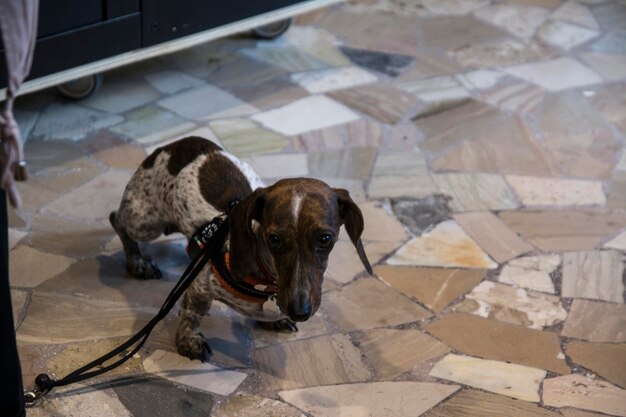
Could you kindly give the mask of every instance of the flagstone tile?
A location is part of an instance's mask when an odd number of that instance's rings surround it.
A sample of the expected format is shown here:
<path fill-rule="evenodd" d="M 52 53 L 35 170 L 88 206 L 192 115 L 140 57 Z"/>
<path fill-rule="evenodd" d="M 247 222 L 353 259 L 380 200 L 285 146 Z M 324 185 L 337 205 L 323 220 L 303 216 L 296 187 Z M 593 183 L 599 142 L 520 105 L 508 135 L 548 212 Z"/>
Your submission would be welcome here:
<path fill-rule="evenodd" d="M 613 177 L 607 203 L 607 207 L 611 209 L 622 209 L 626 208 L 626 171 L 616 171 Z"/>
<path fill-rule="evenodd" d="M 626 251 L 626 230 L 625 230 L 613 238 L 608 242 L 603 245 L 604 248 L 618 249 L 619 250 Z"/>
<path fill-rule="evenodd" d="M 397 82 L 403 82 L 408 83 L 413 82 L 427 78 L 431 78 L 446 75 L 452 75 L 463 71 L 462 67 L 444 53 L 434 50 L 421 50 L 419 53 L 414 64 L 400 75 L 396 78 Z"/>
<path fill-rule="evenodd" d="M 539 407 L 535 404 L 512 399 L 502 396 L 475 390 L 469 390 L 465 389 L 456 394 L 454 397 L 436 407 L 431 411 L 423 416 L 426 417 L 492 417 L 511 416 L 518 415 L 528 417 L 558 417 L 560 414 Z"/>
<path fill-rule="evenodd" d="M 121 384 L 113 388 L 120 402 L 132 413 L 133 417 L 146 417 L 162 415 L 175 416 L 191 415 L 206 416 L 212 415 L 214 401 L 211 395 L 205 392 L 187 388 L 183 388 L 167 380 L 157 377 L 141 378 L 134 384 Z"/>
<path fill-rule="evenodd" d="M 47 253 L 26 245 L 22 245 L 9 252 L 9 272 L 10 282 L 12 286 L 21 287 L 36 287 L 47 280 L 62 272 L 72 265 L 75 261 L 74 259 L 64 256 Z"/>
<path fill-rule="evenodd" d="M 333 291 L 325 294 L 322 305 L 328 317 L 344 331 L 360 330 L 408 323 L 423 319 L 430 315 L 428 311 L 411 301 L 400 293 L 394 290 L 375 278 L 366 278 L 347 285 L 338 291 Z M 394 309 L 380 309 L 380 305 L 393 305 Z"/>
<path fill-rule="evenodd" d="M 231 153 L 239 157 L 245 157 L 260 154 L 277 153 L 286 147 L 289 143 L 288 139 L 271 131 L 262 128 L 255 123 L 247 119 L 240 119 L 227 119 L 214 121 L 209 125 L 212 130 L 219 138 L 225 149 Z"/>
<path fill-rule="evenodd" d="M 152 85 L 155 89 L 164 94 L 175 94 L 187 89 L 199 87 L 205 85 L 204 81 L 198 78 L 190 76 L 180 71 L 174 70 L 167 70 L 163 71 L 154 72 L 144 75 L 145 80 Z"/>
<path fill-rule="evenodd" d="M 111 389 L 97 389 L 87 386 L 80 386 L 76 389 L 80 389 L 80 395 L 69 395 L 65 392 L 51 394 L 39 404 L 35 407 L 30 408 L 28 413 L 29 417 L 59 417 L 63 416 L 80 417 L 89 417 L 93 416 L 106 417 L 134 417 L 119 400 Z"/>
<path fill-rule="evenodd" d="M 577 2 L 573 1 L 566 1 L 551 14 L 551 18 L 578 24 L 593 29 L 597 29 L 599 28 L 598 24 L 593 15 L 588 7 Z"/>
<path fill-rule="evenodd" d="M 601 35 L 598 31 L 562 21 L 556 20 L 546 24 L 538 31 L 538 37 L 548 43 L 564 50 L 568 50 L 585 43 Z"/>
<path fill-rule="evenodd" d="M 365 273 L 365 269 L 359 257 L 353 244 L 346 238 L 343 231 L 340 236 L 341 240 L 336 243 L 329 257 L 327 274 L 333 281 L 343 284 L 350 282 L 357 276 Z M 365 241 L 364 248 L 371 265 L 375 264 L 402 245 L 403 241 Z"/>
<path fill-rule="evenodd" d="M 382 125 L 378 122 L 367 119 L 360 119 L 355 121 L 343 124 L 307 132 L 297 135 L 292 146 L 299 151 L 324 150 L 337 149 L 349 147 L 379 147 L 383 142 L 385 133 Z"/>
<path fill-rule="evenodd" d="M 299 153 L 297 154 L 285 154 L 263 155 L 256 155 L 244 158 L 242 159 L 253 167 L 255 172 L 262 178 L 271 178 L 298 177 L 308 175 L 307 156 Z"/>
<path fill-rule="evenodd" d="M 495 42 L 486 41 L 478 43 L 467 43 L 448 51 L 449 55 L 456 60 L 457 63 L 467 68 L 477 69 L 484 68 L 503 67 L 520 64 L 527 62 L 540 61 L 555 56 L 555 52 L 553 48 L 542 42 L 535 40 L 524 41 L 513 38 L 508 38 Z"/>
<path fill-rule="evenodd" d="M 350 334 L 344 333 L 339 333 L 331 335 L 331 341 L 349 380 L 354 381 L 368 381 L 372 379 L 372 372 L 369 366 L 365 362 L 361 351 L 353 342 Z"/>
<path fill-rule="evenodd" d="M 506 74 L 499 71 L 491 70 L 479 70 L 470 72 L 455 76 L 456 78 L 462 85 L 471 90 L 481 90 L 488 89 L 497 85 L 503 78 L 507 77 Z"/>
<path fill-rule="evenodd" d="M 449 354 L 439 362 L 435 366 L 430 373 L 431 376 L 467 385 L 487 391 L 526 401 L 540 402 L 539 391 L 541 381 L 546 377 L 546 371 L 525 366 L 496 361 L 475 358 L 453 354 Z"/>
<path fill-rule="evenodd" d="M 434 194 L 421 199 L 395 199 L 391 200 L 391 209 L 398 219 L 413 235 L 418 236 L 434 227 L 441 222 L 450 218 L 451 210 L 448 205 L 450 197 L 440 194 Z"/>
<path fill-rule="evenodd" d="M 21 208 L 29 212 L 34 212 L 39 210 L 44 206 L 59 197 L 59 193 L 51 190 L 43 184 L 39 183 L 42 181 L 37 177 L 30 177 L 29 181 L 21 182 L 17 182 L 16 186 L 22 200 Z"/>
<path fill-rule="evenodd" d="M 432 310 L 438 313 L 447 307 L 450 303 L 476 286 L 485 277 L 485 271 L 468 269 L 397 267 L 393 266 L 379 265 L 374 268 L 374 272 L 385 282 L 393 288 L 408 296 L 416 299 Z"/>
<path fill-rule="evenodd" d="M 366 194 L 364 186 L 364 182 L 360 180 L 349 179 L 343 178 L 334 178 L 330 177 L 320 176 L 318 179 L 325 182 L 330 186 L 334 188 L 341 188 L 345 189 L 349 192 L 350 196 L 355 203 L 360 204 L 366 201 Z"/>
<path fill-rule="evenodd" d="M 459 305 L 455 309 L 460 312 L 470 313 L 481 317 L 493 319 L 503 322 L 525 326 L 534 329 L 541 330 L 545 327 L 563 322 L 567 316 L 567 312 L 560 303 L 559 297 L 532 292 L 502 284 L 484 281 L 465 296 L 465 301 Z"/>
<path fill-rule="evenodd" d="M 563 279 L 561 295 L 565 297 L 586 298 L 623 303 L 624 284 L 622 278 L 624 270 L 624 255 L 617 251 L 611 250 L 607 251 L 569 252 L 564 254 L 563 265 Z"/>
<path fill-rule="evenodd" d="M 342 68 L 333 68 L 325 70 L 300 73 L 295 73 L 291 75 L 291 79 L 303 87 L 309 92 L 315 94 L 324 93 L 328 92 L 376 82 L 378 78 L 373 74 L 358 67 L 346 67 Z"/>
<path fill-rule="evenodd" d="M 443 109 L 452 105 L 452 103 L 458 103 L 468 98 L 471 95 L 457 79 L 451 76 L 443 76 L 439 77 L 422 79 L 412 81 L 399 79 L 396 83 L 397 86 L 410 93 L 420 100 L 429 104 L 429 109 Z"/>
<path fill-rule="evenodd" d="M 419 25 L 419 30 L 420 34 L 419 39 L 423 47 L 428 48 L 439 48 L 447 50 L 456 50 L 472 44 L 478 44 L 484 42 L 494 42 L 508 38 L 510 37 L 506 31 L 483 22 L 472 16 L 447 16 L 445 17 L 436 17 L 425 20 Z"/>
<path fill-rule="evenodd" d="M 324 387 L 318 387 L 296 390 L 278 392 L 281 398 L 316 417 L 332 417 L 348 413 L 352 417 L 360 417 L 390 415 L 397 417 L 404 417 L 420 415 L 459 389 L 458 385 L 447 385 L 422 382 L 400 381 L 398 382 L 382 382 L 340 385 Z"/>
<path fill-rule="evenodd" d="M 179 140 L 187 137 L 196 136 L 204 138 L 209 140 L 221 147 L 223 147 L 218 138 L 215 134 L 209 127 L 205 126 L 194 129 L 195 125 L 191 125 L 191 130 L 187 128 L 181 132 L 176 133 L 177 130 L 167 132 L 166 131 L 161 134 L 155 134 L 142 138 L 147 146 L 145 148 L 146 155 L 149 155 L 154 152 L 157 148 L 162 147 Z"/>
<path fill-rule="evenodd" d="M 543 394 L 542 398 L 545 405 L 556 407 L 572 407 L 595 411 L 618 416 L 626 416 L 626 391 L 606 382 L 587 378 L 581 375 L 573 374 L 570 375 L 546 379 L 543 383 Z"/>
<path fill-rule="evenodd" d="M 494 320 L 486 319 L 463 313 L 453 313 L 426 326 L 426 330 L 459 352 L 487 359 L 500 360 L 552 371 L 561 374 L 570 373 L 570 370 L 564 360 L 557 357 L 561 351 L 557 334 L 535 330 Z"/>
<path fill-rule="evenodd" d="M 35 291 L 31 294 L 31 299 L 26 316 L 20 327 L 17 337 L 19 342 L 45 344 L 59 344 L 63 343 L 130 336 L 134 334 L 152 318 L 155 311 L 147 308 L 129 307 L 125 304 L 98 300 L 80 298 L 61 294 L 52 294 Z"/>
<path fill-rule="evenodd" d="M 21 110 L 17 108 L 14 108 L 13 113 L 15 119 L 18 125 L 20 131 L 20 135 L 25 144 L 27 141 L 40 115 L 39 111 L 35 111 Z"/>
<path fill-rule="evenodd" d="M 340 49 L 352 63 L 360 67 L 393 77 L 397 77 L 414 61 L 413 57 L 401 54 L 386 53 L 369 50 L 352 48 L 344 46 Z"/>
<path fill-rule="evenodd" d="M 594 249 L 596 245 L 614 234 L 618 230 L 626 227 L 626 215 L 617 211 L 597 210 L 544 210 L 522 211 L 507 211 L 499 213 L 501 220 L 509 227 L 535 246 L 545 252 L 556 252 Z"/>
<path fill-rule="evenodd" d="M 450 352 L 450 348 L 444 344 L 416 329 L 397 330 L 393 329 L 377 329 L 361 333 L 356 338 L 366 360 L 373 368 L 379 377 L 385 380 L 392 379 L 415 368 L 418 364 L 435 359 Z"/>
<path fill-rule="evenodd" d="M 561 206 L 592 205 L 604 205 L 606 200 L 601 182 L 595 181 L 572 180 L 566 179 L 531 177 L 529 176 L 509 176 L 505 177 L 524 206 L 544 206 L 557 205 Z"/>
<path fill-rule="evenodd" d="M 533 247 L 524 241 L 516 234 L 512 231 L 495 215 L 488 211 L 464 213 L 455 213 L 454 218 L 465 231 L 498 263 L 502 263 L 533 250 Z"/>
<path fill-rule="evenodd" d="M 616 127 L 622 134 L 626 133 L 626 82 L 619 84 L 612 84 L 594 89 L 595 94 L 591 100 L 594 107 L 601 113 L 603 117 Z M 623 152 L 621 161 L 616 168 L 619 170 L 626 170 L 626 157 Z M 626 44 L 626 35 L 623 42 Z"/>
<path fill-rule="evenodd" d="M 451 208 L 456 212 L 480 210 L 500 210 L 517 208 L 519 204 L 516 198 L 509 188 L 502 176 L 493 174 L 477 173 L 449 173 L 445 174 L 432 174 L 433 179 L 440 191 L 452 197 Z"/>
<path fill-rule="evenodd" d="M 604 414 L 594 413 L 580 410 L 571 408 L 562 408 L 559 410 L 563 416 L 568 417 L 600 417 L 607 416 Z"/>
<path fill-rule="evenodd" d="M 87 109 L 76 104 L 62 104 L 54 102 L 43 110 L 32 132 L 33 137 L 42 137 L 47 140 L 60 139 L 65 139 L 76 140 L 80 139 L 89 132 L 116 124 L 124 120 L 121 116 L 100 111 Z"/>
<path fill-rule="evenodd" d="M 262 124 L 267 127 L 285 135 L 295 135 L 314 130 L 358 120 L 359 116 L 348 108 L 343 105 L 324 96 L 310 96 L 282 107 L 254 115 L 252 119 Z"/>
<path fill-rule="evenodd" d="M 205 363 L 195 360 L 192 361 L 187 358 L 175 353 L 166 352 L 161 350 L 156 350 L 151 355 L 144 359 L 143 366 L 146 372 L 159 376 L 173 382 L 189 386 L 204 391 L 211 392 L 222 395 L 228 395 L 235 391 L 239 386 L 247 377 L 246 373 L 223 369 L 209 363 Z"/>
<path fill-rule="evenodd" d="M 620 54 L 626 53 L 626 33 L 622 32 L 609 32 L 593 43 L 590 50 L 597 52 Z"/>
<path fill-rule="evenodd" d="M 210 415 L 214 417 L 240 417 L 244 416 L 249 417 L 302 417 L 302 412 L 296 408 L 279 400 L 246 394 L 239 394 L 231 397 L 220 403 Z"/>
<path fill-rule="evenodd" d="M 229 87 L 229 91 L 240 99 L 255 107 L 263 111 L 286 105 L 301 98 L 308 96 L 308 92 L 302 87 L 282 77 L 262 81 L 252 84 L 245 83 Z"/>
<path fill-rule="evenodd" d="M 330 65 L 317 57 L 310 54 L 305 51 L 295 47 L 267 47 L 265 48 L 246 49 L 242 52 L 246 55 L 259 61 L 263 61 L 281 68 L 289 72 L 300 72 L 327 69 Z"/>
<path fill-rule="evenodd" d="M 416 100 L 409 94 L 403 91 L 381 84 L 371 84 L 369 85 L 361 86 L 344 89 L 328 93 L 329 96 L 351 108 L 366 114 L 384 123 L 391 124 L 396 124 L 406 118 L 412 117 L 417 106 Z"/>
<path fill-rule="evenodd" d="M 313 386 L 335 384 L 356 381 L 350 381 L 341 361 L 336 352 L 329 336 L 322 336 L 313 338 L 275 345 L 258 349 L 254 353 L 258 371 L 262 387 L 268 391 L 273 390 L 292 389 Z M 319 358 L 325 358 L 321 362 Z"/>
<path fill-rule="evenodd" d="M 626 343 L 626 305 L 578 299 L 574 299 L 568 317 L 561 334 L 563 336 L 594 342 L 602 343 L 603 342 Z"/>
<path fill-rule="evenodd" d="M 594 15 L 601 28 L 605 30 L 626 30 L 626 5 L 618 3 L 609 3 L 592 7 L 592 12 Z"/>
<path fill-rule="evenodd" d="M 610 54 L 595 52 L 582 53 L 582 59 L 593 68 L 608 80 L 611 81 L 617 81 L 626 78 L 626 56 L 624 55 Z"/>
<path fill-rule="evenodd" d="M 60 216 L 71 216 L 79 218 L 104 222 L 108 222 L 109 213 L 118 208 L 124 190 L 131 176 L 129 173 L 118 171 L 109 171 L 97 177 L 59 198 L 53 202 L 45 206 L 44 211 Z"/>
<path fill-rule="evenodd" d="M 505 71 L 510 74 L 534 83 L 550 91 L 558 91 L 577 87 L 581 87 L 601 83 L 602 79 L 599 74 L 569 57 L 562 57 L 556 59 L 535 63 L 525 64 L 504 68 Z"/>
<path fill-rule="evenodd" d="M 502 270 L 498 278 L 499 282 L 509 284 L 520 287 L 552 294 L 555 294 L 555 288 L 550 275 L 558 268 L 561 263 L 561 259 L 559 255 L 543 255 L 541 256 L 530 256 L 517 258 L 510 261 Z"/>
<path fill-rule="evenodd" d="M 221 117 L 250 115 L 258 110 L 223 90 L 213 86 L 208 85 L 204 87 L 197 88 L 164 98 L 157 102 L 160 106 L 181 116 L 187 119 L 194 120 L 203 120 Z"/>
<path fill-rule="evenodd" d="M 496 26 L 506 30 L 523 39 L 531 39 L 538 27 L 547 19 L 549 12 L 547 9 L 541 7 L 502 3 L 479 9 L 473 13 L 474 15 Z"/>
<path fill-rule="evenodd" d="M 623 388 L 626 387 L 626 344 L 599 343 L 577 342 L 570 342 L 567 346 L 567 353 L 573 362 L 586 368 L 605 378 L 612 383 L 617 385 Z"/>
<path fill-rule="evenodd" d="M 349 148 L 314 151 L 308 152 L 308 164 L 311 174 L 319 176 L 365 180 L 368 179 L 376 158 L 376 149 L 372 147 L 349 147 Z"/>
<path fill-rule="evenodd" d="M 286 69 L 247 54 L 229 52 L 223 56 L 211 58 L 208 64 L 209 73 L 208 78 L 212 84 L 224 88 L 236 87 L 243 85 L 254 85 L 266 82 L 279 77 L 282 77 L 289 73 Z M 207 67 L 206 58 L 203 66 Z"/>
<path fill-rule="evenodd" d="M 543 89 L 533 84 L 521 81 L 511 82 L 491 88 L 485 91 L 481 92 L 480 97 L 488 103 L 499 108 L 525 115 L 533 115 L 539 112 L 545 93 Z"/>
<path fill-rule="evenodd" d="M 359 206 L 362 213 L 366 227 L 362 235 L 362 239 L 369 242 L 375 241 L 398 242 L 407 240 L 409 236 L 404 227 L 397 218 L 378 202 L 367 202 Z M 348 236 L 343 235 L 344 238 Z"/>
<path fill-rule="evenodd" d="M 147 106 L 132 111 L 126 115 L 126 121 L 110 128 L 111 131 L 138 141 L 141 144 L 149 144 L 161 141 L 175 135 L 191 129 L 195 126 L 191 123 L 171 112 L 161 109 L 156 106 Z"/>
<path fill-rule="evenodd" d="M 93 162 L 88 159 L 78 145 L 68 142 L 57 142 L 29 141 L 24 144 L 25 159 L 26 158 L 30 175 L 45 174 L 56 175 L 70 171 L 76 171 L 94 166 Z"/>
<path fill-rule="evenodd" d="M 424 155 L 416 149 L 408 151 L 381 151 L 377 156 L 372 173 L 372 177 L 368 187 L 368 194 L 370 198 L 375 199 L 386 197 L 393 198 L 404 197 L 413 198 L 419 198 L 428 196 L 437 192 L 437 188 L 431 178 Z"/>
<path fill-rule="evenodd" d="M 446 221 L 439 224 L 432 230 L 412 239 L 398 250 L 386 263 L 393 265 L 409 265 L 474 268 L 493 269 L 498 266 L 489 257 L 461 228 L 455 221 Z"/>
<path fill-rule="evenodd" d="M 10 293 L 14 323 L 15 328 L 17 328 L 22 318 L 22 313 L 25 306 L 28 300 L 28 292 L 14 289 L 10 289 Z"/>
<path fill-rule="evenodd" d="M 298 328 L 298 332 L 277 332 L 274 330 L 269 330 L 257 325 L 252 325 L 250 329 L 253 341 L 256 348 L 260 348 L 277 344 L 286 343 L 298 340 L 307 339 L 319 336 L 327 335 L 329 332 L 322 314 L 319 312 L 305 322 L 297 324 Z"/>
<path fill-rule="evenodd" d="M 490 1 L 482 0 L 471 0 L 467 1 L 461 0 L 421 0 L 427 10 L 436 15 L 465 15 L 473 10 L 481 8 L 488 5 Z"/>
<path fill-rule="evenodd" d="M 118 136 L 108 131 L 101 131 L 95 135 L 81 141 L 80 144 L 95 158 L 100 162 L 110 167 L 124 169 L 130 169 L 135 170 L 147 156 L 145 150 L 139 146 L 125 141 Z"/>
<path fill-rule="evenodd" d="M 80 101 L 81 105 L 98 110 L 111 113 L 122 113 L 134 108 L 142 106 L 159 98 L 160 94 L 149 84 L 140 80 L 131 78 L 125 79 L 115 77 L 112 81 L 108 76 L 104 81 L 102 86 L 97 93 Z"/>

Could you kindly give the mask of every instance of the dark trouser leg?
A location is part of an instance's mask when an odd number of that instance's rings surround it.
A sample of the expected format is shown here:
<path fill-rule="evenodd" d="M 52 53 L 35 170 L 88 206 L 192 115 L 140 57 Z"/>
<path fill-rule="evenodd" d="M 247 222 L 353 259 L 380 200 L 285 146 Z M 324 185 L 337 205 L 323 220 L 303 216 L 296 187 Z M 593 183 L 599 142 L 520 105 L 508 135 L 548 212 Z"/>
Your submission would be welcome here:
<path fill-rule="evenodd" d="M 19 359 L 16 344 L 8 274 L 9 270 L 8 263 L 8 220 L 6 192 L 0 189 L 0 415 L 10 417 L 21 417 L 25 416 L 22 379 Z"/>

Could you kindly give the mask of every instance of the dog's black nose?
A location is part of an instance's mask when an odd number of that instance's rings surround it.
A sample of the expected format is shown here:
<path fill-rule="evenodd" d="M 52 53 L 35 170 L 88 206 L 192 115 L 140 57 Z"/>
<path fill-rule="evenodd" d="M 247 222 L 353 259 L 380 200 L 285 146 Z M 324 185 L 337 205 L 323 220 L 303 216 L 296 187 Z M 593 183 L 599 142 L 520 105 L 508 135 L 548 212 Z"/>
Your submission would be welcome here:
<path fill-rule="evenodd" d="M 295 321 L 304 321 L 311 317 L 312 311 L 312 307 L 309 301 L 301 298 L 298 303 L 290 304 L 288 307 L 288 312 L 289 318 Z"/>

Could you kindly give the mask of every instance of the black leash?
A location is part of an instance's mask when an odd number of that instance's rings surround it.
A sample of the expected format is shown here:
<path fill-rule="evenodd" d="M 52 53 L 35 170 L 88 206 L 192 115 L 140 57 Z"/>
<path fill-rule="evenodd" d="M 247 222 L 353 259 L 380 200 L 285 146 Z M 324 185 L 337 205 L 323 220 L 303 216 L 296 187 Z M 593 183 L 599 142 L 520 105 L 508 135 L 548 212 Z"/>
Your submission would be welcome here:
<path fill-rule="evenodd" d="M 123 364 L 142 348 L 153 329 L 170 311 L 174 306 L 176 302 L 201 271 L 214 254 L 219 253 L 229 231 L 229 223 L 227 217 L 220 216 L 203 226 L 190 242 L 197 246 L 197 250 L 192 262 L 186 269 L 177 283 L 167 297 L 156 316 L 149 321 L 140 331 L 115 349 L 58 380 L 53 379 L 43 372 L 35 378 L 35 388 L 24 393 L 25 402 L 27 407 L 35 405 L 39 398 L 45 395 L 54 388 L 76 383 L 105 373 Z M 109 365 L 102 367 L 102 364 L 121 354 L 134 345 L 132 350 L 128 352 L 120 359 Z M 227 214 L 238 203 L 237 199 L 228 205 Z M 93 370 L 96 366 L 100 369 Z"/>

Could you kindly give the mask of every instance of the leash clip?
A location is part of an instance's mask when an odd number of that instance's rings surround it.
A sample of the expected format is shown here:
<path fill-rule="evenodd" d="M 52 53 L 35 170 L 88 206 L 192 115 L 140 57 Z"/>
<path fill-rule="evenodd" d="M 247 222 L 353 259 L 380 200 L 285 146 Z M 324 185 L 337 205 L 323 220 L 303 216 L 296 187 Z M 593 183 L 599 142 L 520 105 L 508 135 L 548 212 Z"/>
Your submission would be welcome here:
<path fill-rule="evenodd" d="M 34 389 L 30 391 L 26 391 L 24 394 L 24 398 L 25 406 L 28 408 L 35 406 L 40 398 L 45 395 L 45 392 L 41 390 L 38 388 L 34 388 Z"/>

